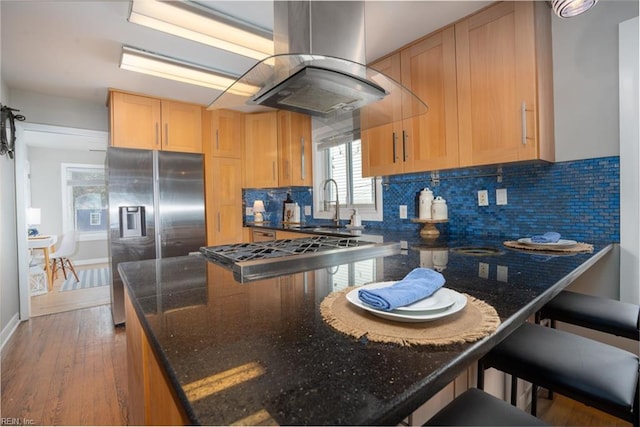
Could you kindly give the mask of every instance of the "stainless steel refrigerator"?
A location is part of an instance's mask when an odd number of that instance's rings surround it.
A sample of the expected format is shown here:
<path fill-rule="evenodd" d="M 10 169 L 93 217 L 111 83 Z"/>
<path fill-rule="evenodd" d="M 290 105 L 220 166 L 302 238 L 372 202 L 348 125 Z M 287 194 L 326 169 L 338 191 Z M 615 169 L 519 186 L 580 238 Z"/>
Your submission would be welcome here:
<path fill-rule="evenodd" d="M 109 147 L 106 158 L 107 176 L 107 187 L 109 195 L 109 254 L 112 271 L 111 304 L 114 325 L 124 324 L 124 293 L 123 284 L 117 269 L 118 264 L 123 262 L 172 257 L 198 253 L 199 248 L 206 245 L 203 158 L 201 154 L 115 148 Z"/>

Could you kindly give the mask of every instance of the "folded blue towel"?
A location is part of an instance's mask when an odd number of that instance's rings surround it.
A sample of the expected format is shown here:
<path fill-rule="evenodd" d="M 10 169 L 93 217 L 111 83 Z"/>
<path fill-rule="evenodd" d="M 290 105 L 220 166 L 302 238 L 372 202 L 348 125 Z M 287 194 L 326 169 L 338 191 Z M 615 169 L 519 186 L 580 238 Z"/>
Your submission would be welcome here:
<path fill-rule="evenodd" d="M 405 278 L 393 285 L 384 288 L 367 290 L 360 290 L 358 293 L 359 299 L 368 305 L 374 308 L 386 311 L 390 311 L 398 307 L 405 306 L 430 296 L 441 287 L 445 284 L 445 280 L 442 274 L 431 269 L 425 268 L 416 268 L 409 273 Z"/>
<path fill-rule="evenodd" d="M 559 233 L 555 232 L 547 232 L 541 235 L 536 235 L 531 237 L 531 241 L 534 243 L 555 243 L 559 241 L 561 236 Z"/>

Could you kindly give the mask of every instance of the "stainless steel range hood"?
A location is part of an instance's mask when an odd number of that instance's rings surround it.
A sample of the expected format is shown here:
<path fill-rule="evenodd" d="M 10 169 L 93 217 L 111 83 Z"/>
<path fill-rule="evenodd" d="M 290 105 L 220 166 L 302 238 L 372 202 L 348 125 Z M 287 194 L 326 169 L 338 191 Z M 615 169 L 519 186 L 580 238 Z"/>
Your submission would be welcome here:
<path fill-rule="evenodd" d="M 295 111 L 319 118 L 321 126 L 334 127 L 334 133 L 349 133 L 359 126 L 362 108 L 367 107 L 365 126 L 376 126 L 404 118 L 413 117 L 427 112 L 427 105 L 394 79 L 365 66 L 364 23 L 365 5 L 363 1 L 274 1 L 274 41 L 276 54 L 256 64 L 215 100 L 208 109 L 227 108 L 248 112 L 260 111 L 267 107 Z M 398 111 L 390 111 L 395 107 Z"/>

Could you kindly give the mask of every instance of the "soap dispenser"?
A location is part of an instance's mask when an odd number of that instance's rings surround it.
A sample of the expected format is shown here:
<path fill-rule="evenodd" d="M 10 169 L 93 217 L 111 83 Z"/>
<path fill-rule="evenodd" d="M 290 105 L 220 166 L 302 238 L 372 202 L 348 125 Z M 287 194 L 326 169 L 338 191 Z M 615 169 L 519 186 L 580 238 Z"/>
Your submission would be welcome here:
<path fill-rule="evenodd" d="M 361 225 L 361 218 L 359 214 L 358 213 L 357 209 L 354 209 L 351 217 L 351 221 L 350 225 L 353 227 L 360 227 Z"/>

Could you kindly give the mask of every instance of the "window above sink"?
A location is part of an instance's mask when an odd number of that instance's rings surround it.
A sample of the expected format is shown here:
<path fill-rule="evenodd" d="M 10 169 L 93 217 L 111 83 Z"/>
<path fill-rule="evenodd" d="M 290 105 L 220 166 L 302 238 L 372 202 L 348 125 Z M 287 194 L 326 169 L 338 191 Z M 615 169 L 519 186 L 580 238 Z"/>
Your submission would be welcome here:
<path fill-rule="evenodd" d="M 335 215 L 335 207 L 336 193 L 335 186 L 327 186 L 325 191 L 324 183 L 329 179 L 335 180 L 338 188 L 337 198 L 340 203 L 340 220 L 345 221 L 349 220 L 355 208 L 363 220 L 370 221 L 381 221 L 383 217 L 382 187 L 380 178 L 362 178 L 362 155 L 360 139 L 351 138 L 347 141 L 342 141 L 338 143 L 326 142 L 314 143 L 314 218 L 323 219 L 333 219 Z"/>

